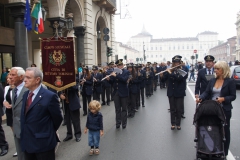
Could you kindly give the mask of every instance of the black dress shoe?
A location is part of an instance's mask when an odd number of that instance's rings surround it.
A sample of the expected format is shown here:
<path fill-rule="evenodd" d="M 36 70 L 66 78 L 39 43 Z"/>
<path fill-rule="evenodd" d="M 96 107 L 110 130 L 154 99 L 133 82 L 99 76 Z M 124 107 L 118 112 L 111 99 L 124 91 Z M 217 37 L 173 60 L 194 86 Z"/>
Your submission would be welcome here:
<path fill-rule="evenodd" d="M 78 137 L 76 138 L 76 142 L 78 142 L 82 139 L 79 137 Z"/>
<path fill-rule="evenodd" d="M 63 140 L 64 142 L 69 140 L 73 138 L 72 136 L 68 136 Z"/>
<path fill-rule="evenodd" d="M 145 107 L 145 105 L 142 105 L 142 107 Z"/>
<path fill-rule="evenodd" d="M 106 103 L 104 102 L 100 105 L 106 105 Z"/>
<path fill-rule="evenodd" d="M 3 156 L 7 154 L 8 152 L 8 147 L 5 146 L 1 148 L 2 152 L 1 150 L 0 156 Z"/>
<path fill-rule="evenodd" d="M 107 105 L 110 106 L 110 104 L 111 103 L 107 102 Z"/>
<path fill-rule="evenodd" d="M 66 124 L 65 120 L 62 125 L 63 126 L 67 125 Z"/>
<path fill-rule="evenodd" d="M 88 114 L 84 113 L 83 116 L 86 116 Z"/>
<path fill-rule="evenodd" d="M 120 127 L 120 125 L 116 125 L 116 129 L 119 129 Z"/>
<path fill-rule="evenodd" d="M 183 115 L 181 115 L 181 118 L 187 118 Z"/>
<path fill-rule="evenodd" d="M 126 125 L 123 125 L 122 128 L 125 129 L 126 127 Z"/>

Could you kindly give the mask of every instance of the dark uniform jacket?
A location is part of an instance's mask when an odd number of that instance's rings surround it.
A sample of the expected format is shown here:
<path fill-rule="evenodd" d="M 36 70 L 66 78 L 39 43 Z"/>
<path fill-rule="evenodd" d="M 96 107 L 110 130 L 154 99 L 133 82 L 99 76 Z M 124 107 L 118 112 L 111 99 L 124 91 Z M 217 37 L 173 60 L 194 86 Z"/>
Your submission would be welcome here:
<path fill-rule="evenodd" d="M 136 78 L 131 80 L 131 82 L 130 80 L 128 85 L 129 91 L 129 93 L 132 94 L 137 94 L 140 90 L 138 89 L 140 89 L 139 85 L 140 79 L 140 77 L 136 76 Z"/>
<path fill-rule="evenodd" d="M 140 83 L 139 84 L 140 88 L 144 88 L 145 86 L 146 75 L 146 71 L 142 70 L 140 70 L 141 75 L 140 78 Z"/>
<path fill-rule="evenodd" d="M 68 105 L 71 111 L 77 110 L 81 108 L 79 96 L 78 91 L 78 86 L 76 85 L 71 87 L 70 87 L 65 90 L 64 92 L 66 95 L 66 97 L 69 103 L 69 105 Z M 57 93 L 59 94 L 58 95 L 60 96 L 63 92 L 61 91 Z"/>
<path fill-rule="evenodd" d="M 148 79 L 146 74 L 145 84 L 148 85 L 152 84 L 153 76 L 154 76 L 152 71 L 150 71 L 150 76 L 149 74 Z M 147 72 L 146 73 L 147 75 Z"/>
<path fill-rule="evenodd" d="M 186 96 L 185 92 L 186 86 L 186 80 L 188 76 L 188 75 L 187 73 L 184 77 L 177 72 L 178 71 L 173 71 L 170 75 L 168 72 L 164 72 L 163 77 L 164 81 L 168 80 L 168 84 L 167 95 L 169 97 L 182 97 Z"/>
<path fill-rule="evenodd" d="M 93 77 L 91 74 L 91 77 L 88 81 L 87 78 L 82 87 L 82 93 L 80 94 L 85 95 L 92 95 L 93 91 L 93 85 L 92 87 L 93 83 Z M 82 74 L 80 79 L 83 79 L 84 78 L 84 74 L 83 76 Z"/>
<path fill-rule="evenodd" d="M 127 81 L 129 77 L 129 73 L 130 74 L 128 70 L 124 69 L 121 70 L 123 71 L 122 74 L 119 74 L 115 77 L 111 76 L 111 83 L 113 84 L 114 92 L 113 90 L 113 94 L 114 96 L 117 92 L 120 97 L 128 97 L 129 95 L 129 93 L 127 85 Z"/>
<path fill-rule="evenodd" d="M 95 82 L 94 80 L 93 84 L 94 82 L 93 87 L 94 92 L 101 93 L 102 91 L 102 81 L 101 81 L 103 77 L 104 76 L 100 73 L 97 73 L 97 75 L 93 74 L 93 77 L 98 80 Z"/>
<path fill-rule="evenodd" d="M 220 92 L 220 97 L 224 97 L 225 99 L 226 100 L 222 102 L 222 106 L 225 111 L 229 111 L 233 108 L 231 102 L 235 100 L 236 98 L 236 85 L 234 80 L 229 78 L 226 78 L 225 80 L 224 78 L 224 82 Z M 208 97 L 212 97 L 213 88 L 216 82 L 216 78 L 212 78 L 209 82 L 209 83 L 205 91 L 198 97 L 203 100 L 204 100 Z"/>
<path fill-rule="evenodd" d="M 203 93 L 206 89 L 208 84 L 208 82 L 205 76 L 207 73 L 206 68 L 204 68 L 198 71 L 197 79 L 195 87 L 195 95 L 197 94 L 199 95 Z"/>
<path fill-rule="evenodd" d="M 110 88 L 111 86 L 111 82 L 110 84 L 109 80 L 106 79 L 102 81 L 102 87 L 106 88 Z M 108 72 L 106 72 L 101 75 L 103 75 L 103 79 L 104 78 L 109 75 Z"/>

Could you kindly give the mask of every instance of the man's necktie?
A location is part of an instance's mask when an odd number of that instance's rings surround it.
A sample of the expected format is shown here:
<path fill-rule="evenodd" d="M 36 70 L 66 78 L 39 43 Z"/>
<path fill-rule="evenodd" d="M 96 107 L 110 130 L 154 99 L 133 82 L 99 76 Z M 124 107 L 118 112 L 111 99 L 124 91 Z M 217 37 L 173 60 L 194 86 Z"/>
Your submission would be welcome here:
<path fill-rule="evenodd" d="M 34 94 L 35 93 L 31 92 L 30 93 L 28 97 L 25 110 L 25 115 L 27 113 L 30 106 L 32 102 L 32 98 Z"/>
<path fill-rule="evenodd" d="M 208 70 L 209 73 L 207 74 L 211 75 L 211 73 L 212 75 L 211 70 Z"/>
<path fill-rule="evenodd" d="M 14 98 L 14 105 L 17 99 L 17 93 L 18 89 L 16 87 L 14 90 L 15 95 Z"/>

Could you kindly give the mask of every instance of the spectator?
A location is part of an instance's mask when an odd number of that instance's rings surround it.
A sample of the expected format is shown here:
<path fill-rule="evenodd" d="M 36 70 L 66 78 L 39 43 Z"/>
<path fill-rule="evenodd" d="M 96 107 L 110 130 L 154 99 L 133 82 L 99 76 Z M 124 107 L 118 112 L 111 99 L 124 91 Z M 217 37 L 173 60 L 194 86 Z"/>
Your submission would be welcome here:
<path fill-rule="evenodd" d="M 7 86 L 6 85 L 6 78 L 8 74 L 8 68 L 4 68 L 1 76 L 1 82 L 3 87 Z"/>

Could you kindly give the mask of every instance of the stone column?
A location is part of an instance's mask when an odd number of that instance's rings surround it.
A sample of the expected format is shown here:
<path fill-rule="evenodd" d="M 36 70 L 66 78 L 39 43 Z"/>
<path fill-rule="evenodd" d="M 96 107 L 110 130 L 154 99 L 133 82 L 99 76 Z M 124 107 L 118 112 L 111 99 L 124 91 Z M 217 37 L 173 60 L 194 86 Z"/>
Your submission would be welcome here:
<path fill-rule="evenodd" d="M 77 26 L 79 27 L 74 27 L 74 33 L 77 38 L 76 42 L 77 46 L 77 55 L 76 53 L 77 59 L 76 59 L 77 61 L 77 67 L 80 63 L 85 64 L 85 59 L 84 44 L 84 38 L 86 27 L 84 26 Z"/>
<path fill-rule="evenodd" d="M 62 30 L 64 28 L 66 21 L 66 19 L 61 17 L 55 17 L 51 18 L 47 18 L 47 19 L 50 23 L 50 24 L 49 28 L 50 26 L 53 30 L 53 36 L 54 34 L 56 38 L 57 36 L 57 34 L 55 34 L 56 32 L 56 28 L 54 26 L 55 23 L 59 23 L 57 24 L 59 25 L 57 29 L 58 29 L 58 35 L 60 37 L 64 36 L 63 35 Z"/>
<path fill-rule="evenodd" d="M 22 2 L 18 2 L 16 3 L 11 3 L 7 5 L 6 6 L 10 9 L 11 13 L 10 15 L 14 17 L 14 21 L 15 31 L 14 29 L 15 35 L 15 54 L 13 64 L 14 66 L 18 66 L 24 68 L 22 69 L 27 69 L 25 68 L 29 67 L 29 59 L 28 44 L 27 31 L 23 22 L 24 22 L 25 5 L 26 4 Z"/>

